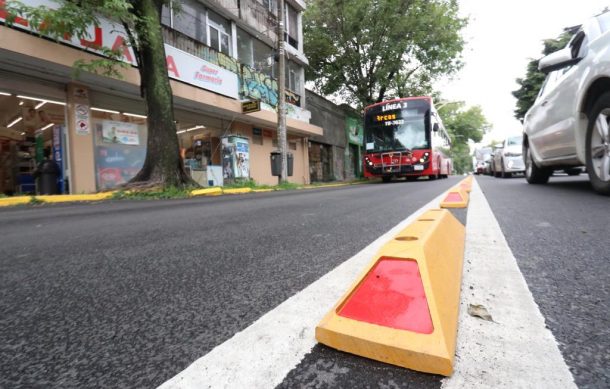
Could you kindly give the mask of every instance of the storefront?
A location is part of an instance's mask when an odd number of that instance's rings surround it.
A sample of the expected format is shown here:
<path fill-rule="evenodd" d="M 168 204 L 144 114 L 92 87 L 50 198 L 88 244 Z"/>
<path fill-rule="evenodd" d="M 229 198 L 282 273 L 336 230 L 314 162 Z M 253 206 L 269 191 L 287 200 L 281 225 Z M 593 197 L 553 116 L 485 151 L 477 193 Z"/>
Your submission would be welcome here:
<path fill-rule="evenodd" d="M 65 154 L 67 143 L 65 136 L 66 120 L 65 105 L 65 94 L 60 85 L 24 77 L 18 77 L 0 71 L 0 132 L 0 192 L 6 195 L 19 194 L 34 194 L 36 190 L 35 179 L 37 167 L 43 160 L 48 159 L 55 161 L 58 167 L 59 192 L 63 193 L 69 190 L 69 180 L 65 179 L 67 168 Z"/>
<path fill-rule="evenodd" d="M 89 193 L 113 188 L 128 181 L 139 171 L 145 159 L 147 139 L 146 110 L 139 92 L 139 74 L 135 67 L 123 68 L 121 80 L 87 74 L 75 82 L 72 78 L 74 61 L 96 59 L 82 48 L 89 49 L 85 41 L 74 40 L 60 44 L 0 25 L 0 170 L 1 191 L 8 194 L 35 193 L 34 170 L 47 149 L 60 167 L 62 178 L 60 192 L 65 193 Z M 271 175 L 270 154 L 277 146 L 277 113 L 263 103 L 261 111 L 245 114 L 241 111 L 238 76 L 230 71 L 170 46 L 166 45 L 168 72 L 173 93 L 177 135 L 185 166 L 195 181 L 204 186 L 221 185 L 235 179 L 252 179 L 261 184 L 277 184 L 277 178 Z M 322 129 L 309 123 L 308 111 L 293 106 L 287 119 L 288 146 L 294 157 L 294 173 L 289 182 L 309 183 L 308 137 L 322 134 Z M 120 39 L 115 30 L 102 25 L 99 37 L 112 43 Z"/>

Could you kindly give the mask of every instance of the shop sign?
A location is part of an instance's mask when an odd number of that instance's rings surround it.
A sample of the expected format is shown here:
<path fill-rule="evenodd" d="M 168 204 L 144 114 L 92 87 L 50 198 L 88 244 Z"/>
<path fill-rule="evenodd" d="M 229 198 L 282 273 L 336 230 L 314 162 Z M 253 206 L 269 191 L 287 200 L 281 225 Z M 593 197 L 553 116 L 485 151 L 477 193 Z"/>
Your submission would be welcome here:
<path fill-rule="evenodd" d="M 90 115 L 89 106 L 84 104 L 75 104 L 75 120 L 76 126 L 75 130 L 77 135 L 88 135 L 91 133 L 90 126 Z"/>
<path fill-rule="evenodd" d="M 218 66 L 169 45 L 165 44 L 166 57 L 168 72 L 170 77 L 198 87 L 204 89 L 236 99 L 238 98 L 238 75 Z"/>
<path fill-rule="evenodd" d="M 242 113 L 247 114 L 256 112 L 260 111 L 260 101 L 258 100 L 251 100 L 247 101 L 242 101 L 241 103 L 242 109 Z"/>
<path fill-rule="evenodd" d="M 103 120 L 102 123 L 102 138 L 105 143 L 111 143 L 129 145 L 140 145 L 138 124 L 117 121 Z"/>
<path fill-rule="evenodd" d="M 169 77 L 188 84 L 236 99 L 238 98 L 238 75 L 200 58 L 196 57 L 165 43 L 166 59 Z M 125 43 L 129 41 L 122 25 L 115 23 L 105 18 L 99 17 L 100 26 L 89 26 L 88 31 L 88 37 L 80 39 L 67 35 L 61 42 L 98 54 L 103 54 L 100 48 L 105 47 L 122 52 L 122 60 L 132 65 L 137 66 L 133 50 Z M 60 7 L 57 3 L 50 0 L 21 0 L 26 5 L 35 7 L 44 6 L 53 9 Z M 17 17 L 14 22 L 14 27 L 29 31 L 33 31 L 28 21 Z M 1 11 L 5 0 L 0 0 L 0 22 L 5 21 L 6 12 Z"/>

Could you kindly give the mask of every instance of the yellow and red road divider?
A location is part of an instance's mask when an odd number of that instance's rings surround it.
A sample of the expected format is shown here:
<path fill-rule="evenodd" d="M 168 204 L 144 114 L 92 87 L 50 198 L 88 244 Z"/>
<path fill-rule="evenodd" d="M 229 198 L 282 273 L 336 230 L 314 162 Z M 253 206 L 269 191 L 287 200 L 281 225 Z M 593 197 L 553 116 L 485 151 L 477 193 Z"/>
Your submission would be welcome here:
<path fill-rule="evenodd" d="M 472 187 L 472 175 L 463 180 L 456 186 L 450 189 L 447 193 L 444 198 L 440 203 L 440 208 L 466 208 L 468 204 L 469 200 L 469 193 Z"/>
<path fill-rule="evenodd" d="M 339 350 L 419 371 L 445 375 L 452 374 L 455 351 L 465 234 L 465 228 L 448 210 L 434 209 L 424 213 L 380 249 L 364 271 L 335 306 L 323 319 L 316 328 L 316 339 L 321 343 Z"/>

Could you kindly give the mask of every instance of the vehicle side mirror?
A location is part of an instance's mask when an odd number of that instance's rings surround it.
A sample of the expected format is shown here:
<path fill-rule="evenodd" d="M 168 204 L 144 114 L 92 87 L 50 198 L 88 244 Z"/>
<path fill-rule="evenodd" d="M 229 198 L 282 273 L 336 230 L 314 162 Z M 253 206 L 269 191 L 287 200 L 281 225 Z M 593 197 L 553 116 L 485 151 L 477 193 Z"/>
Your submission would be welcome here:
<path fill-rule="evenodd" d="M 439 127 L 438 123 L 434 123 L 433 127 L 433 131 L 435 132 L 439 131 Z"/>
<path fill-rule="evenodd" d="M 540 59 L 538 66 L 539 70 L 546 74 L 556 70 L 571 66 L 579 62 L 582 59 L 574 55 L 574 51 L 571 46 L 566 48 L 559 50 L 548 55 Z"/>

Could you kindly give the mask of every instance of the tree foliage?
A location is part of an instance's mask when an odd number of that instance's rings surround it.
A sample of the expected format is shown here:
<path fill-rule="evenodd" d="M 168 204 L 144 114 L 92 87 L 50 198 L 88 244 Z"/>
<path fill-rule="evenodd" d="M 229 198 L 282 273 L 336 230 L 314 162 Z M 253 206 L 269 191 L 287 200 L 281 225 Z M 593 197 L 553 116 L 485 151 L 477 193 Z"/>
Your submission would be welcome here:
<path fill-rule="evenodd" d="M 450 136 L 452 145 L 449 153 L 452 158 L 455 171 L 459 174 L 469 171 L 472 167 L 472 160 L 468 144 L 469 140 L 476 143 L 481 141 L 485 133 L 489 130 L 491 126 L 483 115 L 481 107 L 475 106 L 466 109 L 461 101 L 457 103 L 449 103 L 439 109 L 439 113 Z"/>
<path fill-rule="evenodd" d="M 127 35 L 127 44 L 133 49 L 140 74 L 140 90 L 146 106 L 148 135 L 146 159 L 141 170 L 128 184 L 133 187 L 158 186 L 166 187 L 192 185 L 193 183 L 186 173 L 180 156 L 173 111 L 173 97 L 167 72 L 165 51 L 161 28 L 161 8 L 168 0 L 56 0 L 57 7 L 51 8 L 43 6 L 35 7 L 25 5 L 18 1 L 8 0 L 5 5 L 9 26 L 18 16 L 28 20 L 30 25 L 36 32 L 60 42 L 68 35 L 90 40 L 89 32 L 91 26 L 99 26 L 101 18 L 107 18 L 123 27 Z M 112 50 L 108 48 L 96 48 L 103 57 L 89 61 L 80 60 L 74 65 L 79 69 L 114 76 L 120 76 L 119 66 L 127 66 L 121 61 L 122 55 L 121 50 Z"/>
<path fill-rule="evenodd" d="M 460 34 L 467 21 L 458 16 L 458 2 L 454 0 L 311 0 L 304 15 L 304 42 L 305 52 L 311 64 L 307 71 L 307 78 L 314 82 L 316 91 L 324 95 L 338 94 L 349 103 L 360 107 L 389 98 L 431 93 L 431 82 L 441 76 L 451 74 L 461 67 L 460 55 L 465 43 Z"/>
<path fill-rule="evenodd" d="M 533 104 L 546 77 L 544 73 L 538 70 L 538 60 L 531 59 L 526 68 L 526 74 L 524 78 L 518 78 L 516 81 L 520 88 L 512 92 L 513 96 L 517 99 L 514 115 L 518 120 L 523 121 L 526 113 Z M 542 55 L 548 55 L 564 47 L 572 36 L 572 32 L 566 31 L 557 38 L 553 39 L 548 39 L 543 42 L 544 45 Z"/>

